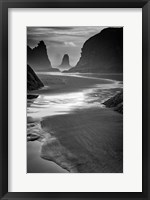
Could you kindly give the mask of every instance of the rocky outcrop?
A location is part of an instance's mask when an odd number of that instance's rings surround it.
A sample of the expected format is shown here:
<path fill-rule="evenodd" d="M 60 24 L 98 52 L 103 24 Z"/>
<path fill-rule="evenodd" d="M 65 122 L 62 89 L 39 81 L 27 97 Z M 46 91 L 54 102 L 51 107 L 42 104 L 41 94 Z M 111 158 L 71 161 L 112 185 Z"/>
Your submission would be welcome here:
<path fill-rule="evenodd" d="M 118 112 L 123 114 L 123 92 L 121 92 L 119 93 L 113 97 L 103 103 L 106 107 L 112 108 L 116 111 L 118 111 Z"/>
<path fill-rule="evenodd" d="M 67 70 L 71 68 L 69 61 L 69 56 L 70 55 L 66 54 L 63 56 L 62 63 L 57 67 L 62 71 Z"/>
<path fill-rule="evenodd" d="M 79 61 L 75 67 L 71 68 L 68 72 L 78 72 L 82 73 L 91 72 L 114 73 L 122 73 L 123 71 L 123 28 L 107 28 L 105 29 L 104 29 L 99 33 L 88 39 L 84 44 L 82 49 L 81 50 L 81 56 Z"/>
<path fill-rule="evenodd" d="M 45 45 L 44 41 L 40 41 L 37 46 L 32 49 L 28 46 L 27 47 L 27 63 L 36 71 L 59 71 L 58 69 L 54 68 L 52 68 L 51 63 L 48 57 L 46 45 Z"/>
<path fill-rule="evenodd" d="M 40 79 L 38 77 L 33 70 L 28 64 L 27 66 L 27 91 L 29 92 L 33 90 L 36 90 L 44 86 Z M 32 98 L 33 98 L 33 95 L 30 95 L 27 97 Z"/>

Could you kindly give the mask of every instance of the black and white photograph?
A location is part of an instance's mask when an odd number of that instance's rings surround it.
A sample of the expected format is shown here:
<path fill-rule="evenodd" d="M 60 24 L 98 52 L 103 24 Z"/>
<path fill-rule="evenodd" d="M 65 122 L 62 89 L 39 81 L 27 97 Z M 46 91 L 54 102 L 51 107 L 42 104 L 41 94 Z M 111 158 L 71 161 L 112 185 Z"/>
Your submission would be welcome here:
<path fill-rule="evenodd" d="M 123 27 L 97 26 L 77 26 L 35 27 L 28 26 L 26 29 L 27 53 L 27 127 L 27 160 L 26 173 L 123 173 L 123 77 Z"/>

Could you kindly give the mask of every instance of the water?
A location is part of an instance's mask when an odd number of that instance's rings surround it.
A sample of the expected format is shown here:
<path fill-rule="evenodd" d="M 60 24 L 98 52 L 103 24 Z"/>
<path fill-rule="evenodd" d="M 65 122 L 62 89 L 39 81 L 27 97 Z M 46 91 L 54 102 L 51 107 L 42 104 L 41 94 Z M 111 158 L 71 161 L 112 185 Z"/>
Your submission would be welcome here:
<path fill-rule="evenodd" d="M 30 105 L 27 109 L 27 113 L 28 117 L 37 118 L 42 118 L 48 116 L 58 115 L 63 114 L 68 114 L 73 111 L 77 109 L 83 109 L 97 106 L 102 108 L 104 107 L 103 102 L 105 101 L 114 95 L 114 90 L 116 94 L 118 92 L 119 92 L 123 85 L 118 82 L 114 81 L 113 83 L 109 84 L 97 84 L 92 88 L 70 93 L 54 94 L 39 95 L 34 101 L 32 100 L 27 100 Z"/>
<path fill-rule="evenodd" d="M 61 76 L 67 76 L 71 77 L 69 76 L 76 77 L 88 78 L 90 77 L 92 79 L 101 79 L 99 78 L 111 81 L 112 80 L 123 81 L 123 74 L 121 73 L 77 73 L 79 72 L 73 73 L 69 73 L 53 72 L 37 72 L 38 75 L 51 75 L 58 76 L 56 75 Z"/>

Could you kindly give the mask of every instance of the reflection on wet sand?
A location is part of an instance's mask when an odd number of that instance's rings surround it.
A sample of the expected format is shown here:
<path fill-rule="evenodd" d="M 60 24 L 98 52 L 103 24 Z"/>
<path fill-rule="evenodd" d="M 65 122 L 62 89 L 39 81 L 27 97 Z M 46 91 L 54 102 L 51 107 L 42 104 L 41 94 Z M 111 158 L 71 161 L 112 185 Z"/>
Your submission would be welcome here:
<path fill-rule="evenodd" d="M 36 141 L 32 142 L 28 142 L 27 145 L 27 172 L 30 173 L 63 173 L 67 173 L 67 171 L 63 169 L 53 162 L 43 159 L 38 155 L 40 155 L 41 147 L 41 143 L 39 141 Z"/>
<path fill-rule="evenodd" d="M 67 114 L 72 111 L 76 109 L 81 109 L 98 106 L 100 107 L 104 107 L 103 102 L 109 98 L 114 95 L 114 92 L 119 92 L 122 85 L 118 83 L 118 85 L 115 81 L 113 84 L 98 84 L 93 87 L 93 88 L 81 90 L 81 91 L 71 93 L 51 94 L 43 95 L 39 95 L 38 98 L 33 101 L 28 108 L 28 116 L 35 118 L 39 117 L 40 118 L 47 116 L 58 115 L 63 114 Z"/>

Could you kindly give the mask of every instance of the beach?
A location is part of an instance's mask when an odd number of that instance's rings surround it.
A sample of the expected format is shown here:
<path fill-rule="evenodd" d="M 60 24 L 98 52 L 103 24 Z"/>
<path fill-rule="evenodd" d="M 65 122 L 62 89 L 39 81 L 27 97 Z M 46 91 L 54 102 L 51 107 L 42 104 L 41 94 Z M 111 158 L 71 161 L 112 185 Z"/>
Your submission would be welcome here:
<path fill-rule="evenodd" d="M 44 88 L 33 91 L 30 95 L 36 95 L 36 99 L 28 99 L 27 106 L 27 125 L 28 129 L 27 134 L 28 138 L 27 147 L 27 153 L 28 173 L 66 173 L 70 172 L 75 173 L 123 173 L 123 115 L 111 109 L 104 106 L 103 102 L 121 91 L 123 86 L 123 82 L 122 74 L 76 74 L 54 73 L 39 73 L 38 76 L 44 84 Z M 34 163 L 42 167 L 35 170 Z"/>

